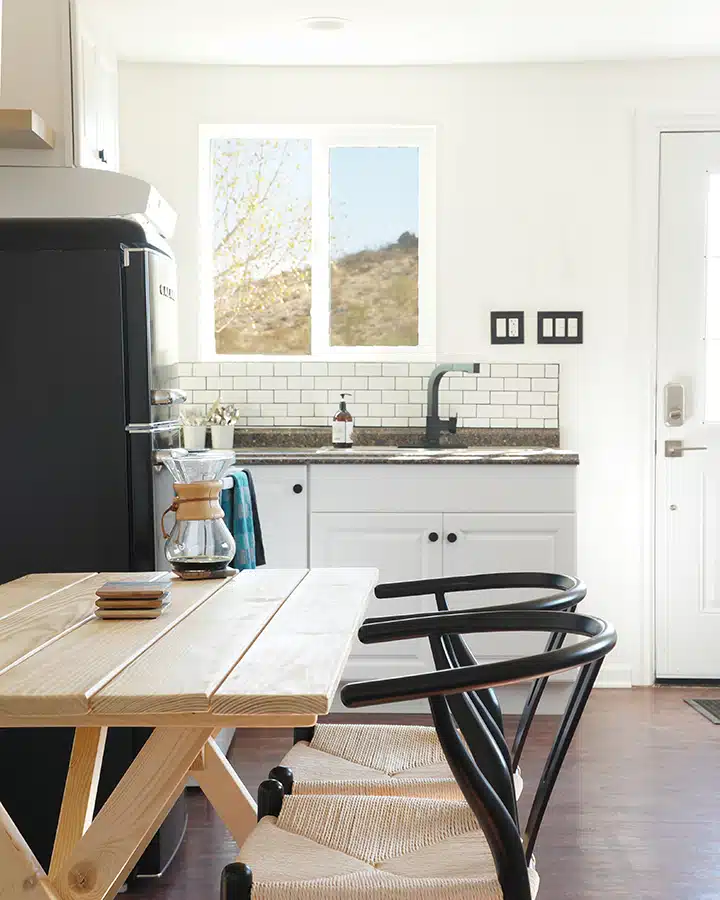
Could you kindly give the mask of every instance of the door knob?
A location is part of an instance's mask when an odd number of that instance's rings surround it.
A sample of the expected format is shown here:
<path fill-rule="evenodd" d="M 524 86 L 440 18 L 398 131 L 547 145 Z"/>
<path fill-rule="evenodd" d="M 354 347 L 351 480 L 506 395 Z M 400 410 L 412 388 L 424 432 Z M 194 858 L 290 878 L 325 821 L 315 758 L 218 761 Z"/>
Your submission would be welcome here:
<path fill-rule="evenodd" d="M 429 541 L 434 543 L 438 541 L 439 539 L 439 534 L 436 532 L 430 532 L 428 536 Z"/>
<path fill-rule="evenodd" d="M 295 484 L 293 487 L 293 492 L 297 494 L 299 494 L 303 492 L 303 488 L 302 484 Z"/>
<path fill-rule="evenodd" d="M 447 541 L 451 543 L 457 542 L 458 538 L 457 534 L 450 532 L 447 536 Z"/>
<path fill-rule="evenodd" d="M 709 448 L 706 446 L 698 446 L 694 447 L 684 446 L 683 441 L 681 440 L 666 440 L 664 444 L 665 452 L 665 457 L 672 458 L 679 458 L 683 457 L 684 453 L 690 451 L 704 451 Z"/>

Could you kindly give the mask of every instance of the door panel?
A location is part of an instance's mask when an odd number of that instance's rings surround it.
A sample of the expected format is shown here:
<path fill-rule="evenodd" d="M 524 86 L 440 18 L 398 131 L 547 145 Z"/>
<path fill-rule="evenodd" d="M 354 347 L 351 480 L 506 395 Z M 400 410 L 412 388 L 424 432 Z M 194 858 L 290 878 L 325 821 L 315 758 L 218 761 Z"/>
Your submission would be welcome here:
<path fill-rule="evenodd" d="M 656 672 L 660 678 L 720 678 L 720 595 L 718 591 L 718 504 L 720 500 L 720 133 L 680 133 L 661 136 L 661 159 L 658 303 L 657 515 Z M 665 385 L 682 384 L 685 392 L 684 414 L 673 420 L 665 404 Z M 665 441 L 680 441 L 687 448 L 703 447 L 675 456 L 665 456 Z"/>
<path fill-rule="evenodd" d="M 311 517 L 311 566 L 374 566 L 380 570 L 380 582 L 413 580 L 440 576 L 442 572 L 442 514 L 346 513 L 314 513 Z M 432 663 L 427 641 L 407 641 L 363 646 L 356 640 L 344 677 L 345 680 L 397 676 L 430 670 Z M 433 597 L 370 601 L 367 614 L 373 616 L 430 611 L 436 608 Z M 433 533 L 438 535 L 438 541 L 429 540 Z"/>
<path fill-rule="evenodd" d="M 496 572 L 530 571 L 575 574 L 575 516 L 571 514 L 445 514 L 444 519 L 444 554 L 443 571 L 445 575 L 463 575 Z M 510 633 L 504 634 L 471 636 L 466 639 L 477 656 L 488 660 L 539 652 L 546 641 L 546 635 L 523 635 Z M 453 610 L 505 603 L 548 595 L 548 591 L 515 589 L 464 593 L 449 596 L 449 604 Z M 452 543 L 447 538 L 456 534 L 457 540 Z"/>
<path fill-rule="evenodd" d="M 269 466 L 256 466 L 251 469 L 257 497 L 258 512 L 261 524 L 267 565 L 274 568 L 304 568 L 308 566 L 307 471 L 305 466 Z"/>

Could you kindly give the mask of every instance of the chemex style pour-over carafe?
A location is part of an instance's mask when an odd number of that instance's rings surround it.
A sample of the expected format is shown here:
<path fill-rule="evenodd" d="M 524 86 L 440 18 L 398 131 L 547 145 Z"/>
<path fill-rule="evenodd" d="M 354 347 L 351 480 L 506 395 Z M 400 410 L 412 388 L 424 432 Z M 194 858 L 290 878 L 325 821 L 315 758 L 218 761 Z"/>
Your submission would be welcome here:
<path fill-rule="evenodd" d="M 161 522 L 162 532 L 166 540 L 165 555 L 173 570 L 182 577 L 200 578 L 234 574 L 234 570 L 227 570 L 236 553 L 235 542 L 224 521 L 224 513 L 219 502 L 223 477 L 234 462 L 233 452 L 172 450 L 162 457 L 162 461 L 173 477 L 175 494 L 174 501 L 163 514 Z M 175 523 L 169 535 L 165 528 L 165 518 L 172 510 L 175 514 Z"/>

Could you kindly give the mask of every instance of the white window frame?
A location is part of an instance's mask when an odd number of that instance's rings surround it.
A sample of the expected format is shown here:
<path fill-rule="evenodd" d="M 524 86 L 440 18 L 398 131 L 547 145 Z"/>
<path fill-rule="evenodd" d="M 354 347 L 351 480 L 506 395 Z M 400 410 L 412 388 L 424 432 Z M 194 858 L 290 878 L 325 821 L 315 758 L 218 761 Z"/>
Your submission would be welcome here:
<path fill-rule="evenodd" d="M 435 126 L 392 126 L 382 125 L 344 126 L 232 125 L 200 125 L 199 134 L 199 164 L 200 282 L 199 339 L 200 359 L 210 361 L 290 361 L 387 360 L 435 361 L 436 356 L 436 149 Z M 210 144 L 216 138 L 272 138 L 308 140 L 312 142 L 312 250 L 311 355 L 253 354 L 218 354 L 215 349 L 212 244 L 212 190 Z M 341 146 L 356 147 L 417 147 L 419 151 L 419 224 L 420 246 L 418 277 L 418 346 L 334 347 L 330 345 L 329 269 L 330 247 L 329 196 L 329 148 Z"/>

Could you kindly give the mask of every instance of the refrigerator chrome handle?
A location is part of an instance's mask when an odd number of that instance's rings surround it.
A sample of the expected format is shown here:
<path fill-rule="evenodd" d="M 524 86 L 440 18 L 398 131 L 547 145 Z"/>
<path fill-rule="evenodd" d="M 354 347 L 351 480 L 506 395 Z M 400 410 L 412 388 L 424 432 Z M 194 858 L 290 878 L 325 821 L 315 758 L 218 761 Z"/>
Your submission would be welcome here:
<path fill-rule="evenodd" d="M 151 423 L 133 423 L 126 425 L 125 430 L 131 434 L 153 434 L 167 432 L 173 432 L 178 431 L 182 426 L 182 422 L 178 419 Z"/>
<path fill-rule="evenodd" d="M 156 406 L 166 406 L 185 403 L 187 399 L 187 395 L 185 391 L 174 389 L 157 389 L 151 391 L 151 405 Z"/>

